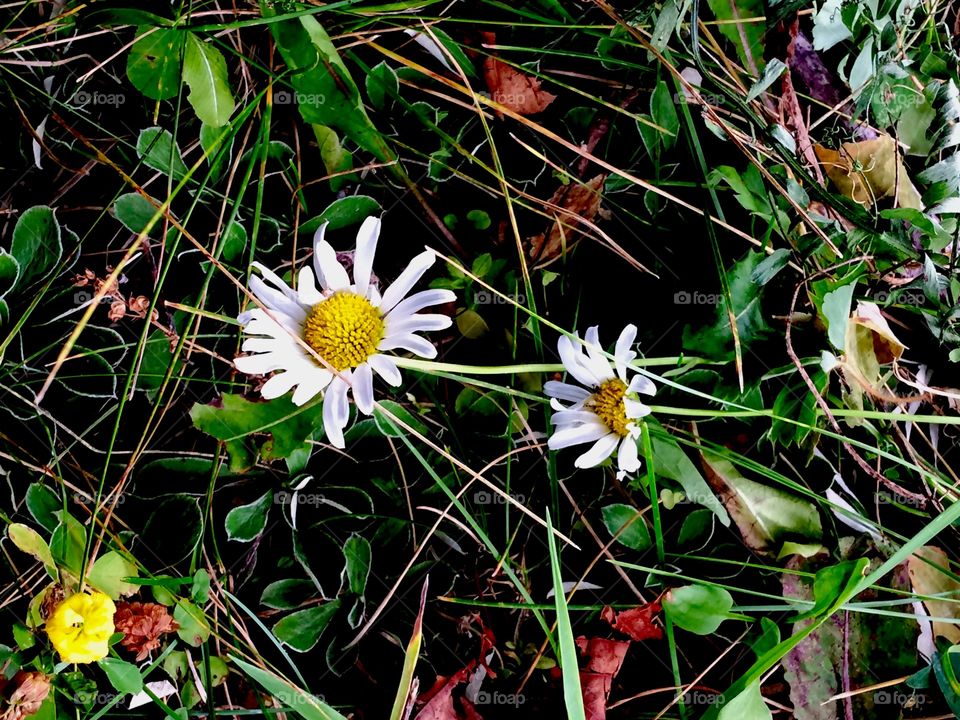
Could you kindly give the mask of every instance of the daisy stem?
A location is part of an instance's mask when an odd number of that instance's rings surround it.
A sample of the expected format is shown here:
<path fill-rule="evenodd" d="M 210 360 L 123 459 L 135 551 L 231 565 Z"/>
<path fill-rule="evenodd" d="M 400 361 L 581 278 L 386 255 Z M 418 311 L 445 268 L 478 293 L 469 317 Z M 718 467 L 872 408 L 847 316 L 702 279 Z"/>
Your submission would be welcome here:
<path fill-rule="evenodd" d="M 465 365 L 391 356 L 397 365 L 404 368 L 429 372 L 439 371 L 469 375 L 494 375 L 539 372 L 565 372 L 564 366 L 560 363 L 535 363 L 515 365 L 485 366 Z M 692 363 L 702 363 L 703 361 L 697 358 L 675 356 L 671 357 L 640 359 L 633 361 L 630 365 L 638 367 L 679 366 Z"/>

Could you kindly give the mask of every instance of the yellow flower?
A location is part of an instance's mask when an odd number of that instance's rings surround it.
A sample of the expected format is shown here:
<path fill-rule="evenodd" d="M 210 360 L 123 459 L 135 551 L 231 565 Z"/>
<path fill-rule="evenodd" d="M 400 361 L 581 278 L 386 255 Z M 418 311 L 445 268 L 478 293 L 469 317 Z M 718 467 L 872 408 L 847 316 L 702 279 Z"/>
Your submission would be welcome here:
<path fill-rule="evenodd" d="M 114 632 L 114 621 L 115 605 L 109 597 L 102 593 L 94 591 L 90 593 L 77 593 L 65 599 L 55 610 L 46 622 L 46 632 L 62 660 L 69 663 L 92 663 L 108 655 L 108 640 Z"/>

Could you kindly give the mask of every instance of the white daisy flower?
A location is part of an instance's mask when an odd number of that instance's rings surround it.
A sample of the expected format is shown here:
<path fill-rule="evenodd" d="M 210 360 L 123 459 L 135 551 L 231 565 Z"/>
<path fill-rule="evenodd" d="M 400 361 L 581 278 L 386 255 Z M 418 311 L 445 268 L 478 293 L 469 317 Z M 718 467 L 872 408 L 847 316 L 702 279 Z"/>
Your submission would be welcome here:
<path fill-rule="evenodd" d="M 638 470 L 640 466 L 637 444 L 640 428 L 634 421 L 650 413 L 650 409 L 636 399 L 637 392 L 652 396 L 657 389 L 652 381 L 639 373 L 628 379 L 628 366 L 637 354 L 631 350 L 638 329 L 632 324 L 625 327 L 616 344 L 612 366 L 598 341 L 598 329 L 595 325 L 587 330 L 584 344 L 563 335 L 558 341 L 558 350 L 566 371 L 585 387 L 564 382 L 550 381 L 544 384 L 544 391 L 551 398 L 551 407 L 556 411 L 551 422 L 557 427 L 548 441 L 548 448 L 556 450 L 579 444 L 594 443 L 589 450 L 577 458 L 575 465 L 579 468 L 595 467 L 617 451 L 618 479 Z M 574 404 L 562 405 L 561 400 Z"/>
<path fill-rule="evenodd" d="M 438 355 L 435 346 L 416 332 L 447 329 L 453 321 L 443 314 L 417 314 L 424 308 L 453 301 L 456 295 L 450 290 L 432 289 L 405 296 L 435 261 L 435 254 L 428 250 L 415 257 L 382 295 L 370 277 L 381 225 L 380 219 L 368 216 L 358 231 L 352 282 L 332 246 L 324 240 L 325 224 L 315 234 L 313 268 L 303 267 L 299 273 L 296 291 L 261 263 L 253 263 L 264 279 L 252 275 L 249 288 L 264 306 L 244 312 L 237 318 L 248 336 L 241 349 L 251 354 L 234 359 L 238 371 L 258 375 L 275 372 L 260 389 L 264 399 L 274 399 L 293 389 L 292 401 L 299 407 L 323 391 L 323 423 L 328 440 L 336 447 L 344 448 L 343 430 L 349 419 L 348 393 L 352 387 L 354 400 L 359 412 L 369 415 L 374 409 L 373 371 L 394 387 L 402 383 L 399 368 L 386 351 L 405 350 L 430 360 Z M 305 345 L 326 361 L 321 364 Z"/>

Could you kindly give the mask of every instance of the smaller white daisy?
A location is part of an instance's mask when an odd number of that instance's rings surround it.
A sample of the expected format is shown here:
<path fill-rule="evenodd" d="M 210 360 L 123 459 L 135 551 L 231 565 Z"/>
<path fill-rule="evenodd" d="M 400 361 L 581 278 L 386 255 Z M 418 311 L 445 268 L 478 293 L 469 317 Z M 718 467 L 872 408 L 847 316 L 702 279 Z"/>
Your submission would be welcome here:
<path fill-rule="evenodd" d="M 547 442 L 552 451 L 579 444 L 593 443 L 592 447 L 574 461 L 577 468 L 595 467 L 617 451 L 618 479 L 641 468 L 637 445 L 640 428 L 634 421 L 649 414 L 650 409 L 636 398 L 637 392 L 652 396 L 657 389 L 652 381 L 639 373 L 628 379 L 628 366 L 637 354 L 631 350 L 638 329 L 632 324 L 625 327 L 616 344 L 612 366 L 598 340 L 598 329 L 595 325 L 587 330 L 584 344 L 564 335 L 558 341 L 558 351 L 566 371 L 585 387 L 553 380 L 544 384 L 544 391 L 551 399 L 551 406 L 555 411 L 551 422 L 557 427 Z M 568 406 L 562 405 L 561 400 L 574 403 Z"/>
<path fill-rule="evenodd" d="M 369 415 L 374 409 L 373 371 L 394 387 L 402 383 L 399 368 L 386 351 L 401 349 L 432 360 L 438 354 L 434 345 L 415 333 L 449 328 L 453 320 L 443 314 L 417 314 L 424 308 L 454 301 L 456 295 L 450 290 L 432 289 L 405 296 L 435 262 L 435 254 L 428 250 L 415 257 L 382 295 L 372 279 L 372 267 L 381 225 L 379 218 L 367 217 L 358 232 L 353 265 L 353 283 L 330 243 L 324 241 L 325 224 L 315 234 L 313 266 L 300 269 L 296 291 L 287 285 L 278 275 L 259 263 L 252 264 L 269 284 L 257 276 L 250 277 L 250 289 L 265 309 L 257 307 L 237 316 L 248 338 L 243 341 L 242 350 L 252 354 L 235 358 L 235 366 L 243 373 L 258 375 L 279 371 L 266 381 L 260 391 L 265 399 L 277 398 L 295 388 L 291 401 L 299 407 L 323 391 L 323 423 L 328 440 L 336 447 L 344 448 L 343 430 L 349 419 L 348 393 L 351 389 L 359 412 Z"/>

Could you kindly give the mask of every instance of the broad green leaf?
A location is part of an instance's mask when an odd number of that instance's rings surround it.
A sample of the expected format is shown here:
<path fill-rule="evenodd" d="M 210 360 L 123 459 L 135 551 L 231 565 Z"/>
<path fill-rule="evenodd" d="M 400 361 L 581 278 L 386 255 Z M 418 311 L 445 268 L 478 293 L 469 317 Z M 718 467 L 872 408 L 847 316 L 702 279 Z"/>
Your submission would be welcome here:
<path fill-rule="evenodd" d="M 844 350 L 846 338 L 847 326 L 849 320 L 853 293 L 856 285 L 855 281 L 841 286 L 823 296 L 822 307 L 823 318 L 828 329 L 828 337 L 833 346 L 839 350 Z"/>
<path fill-rule="evenodd" d="M 407 433 L 406 429 L 394 421 L 392 417 L 388 417 L 387 412 L 405 424 L 421 434 L 426 433 L 427 429 L 423 422 L 403 406 L 393 401 L 383 400 L 378 403 L 374 410 L 374 420 L 377 428 L 382 435 L 389 437 L 398 437 Z"/>
<path fill-rule="evenodd" d="M 399 92 L 399 85 L 396 72 L 384 60 L 370 70 L 365 79 L 367 94 L 371 104 L 377 109 L 384 109 Z"/>
<path fill-rule="evenodd" d="M 320 214 L 303 223 L 299 229 L 300 233 L 312 234 L 324 223 L 328 223 L 327 230 L 334 230 L 362 223 L 366 217 L 381 214 L 382 208 L 378 201 L 369 196 L 361 195 L 356 195 L 338 199 L 333 202 Z"/>
<path fill-rule="evenodd" d="M 138 234 L 142 232 L 158 210 L 145 198 L 138 193 L 133 192 L 122 195 L 116 199 L 113 209 L 114 215 L 130 232 Z"/>
<path fill-rule="evenodd" d="M 841 11 L 843 0 L 825 0 L 814 17 L 813 39 L 814 49 L 819 51 L 826 50 L 843 41 L 852 37 L 852 33 L 844 22 Z"/>
<path fill-rule="evenodd" d="M 294 612 L 280 620 L 273 628 L 274 635 L 282 642 L 296 651 L 305 652 L 313 648 L 341 605 L 339 600 L 334 600 L 318 606 Z"/>
<path fill-rule="evenodd" d="M 344 148 L 336 132 L 332 129 L 323 125 L 313 124 L 312 127 L 318 143 L 321 157 L 328 175 L 335 176 L 330 178 L 330 187 L 332 191 L 336 192 L 347 183 L 357 178 L 354 173 L 344 174 L 353 168 L 353 158 L 351 153 Z"/>
<path fill-rule="evenodd" d="M 775 487 L 760 484 L 744 477 L 730 461 L 714 453 L 704 452 L 703 456 L 708 479 L 738 527 L 747 545 L 755 551 L 776 553 L 782 543 L 787 540 L 820 540 L 822 536 L 820 517 L 814 504 Z"/>
<path fill-rule="evenodd" d="M 760 685 L 758 681 L 749 684 L 743 691 L 724 704 L 719 713 L 719 720 L 772 720 L 772 713 L 766 704 L 760 691 Z"/>
<path fill-rule="evenodd" d="M 371 546 L 367 540 L 358 534 L 352 534 L 344 545 L 343 551 L 345 562 L 342 579 L 351 593 L 363 597 L 370 570 L 372 553 Z"/>
<path fill-rule="evenodd" d="M 220 240 L 222 250 L 221 254 L 223 258 L 229 262 L 233 262 L 240 258 L 248 243 L 248 236 L 244 227 L 238 221 L 232 221 L 225 227 Z"/>
<path fill-rule="evenodd" d="M 287 610 L 297 607 L 316 595 L 316 587 L 312 581 L 301 579 L 283 579 L 271 583 L 264 589 L 260 600 L 261 604 L 273 609 Z"/>
<path fill-rule="evenodd" d="M 346 720 L 346 718 L 324 702 L 294 685 L 287 680 L 274 673 L 253 665 L 235 656 L 231 656 L 232 662 L 280 702 L 283 707 L 288 708 L 306 720 Z"/>
<path fill-rule="evenodd" d="M 204 612 L 189 600 L 178 600 L 173 615 L 174 619 L 180 626 L 177 633 L 181 640 L 194 647 L 198 647 L 210 637 L 210 628 Z"/>
<path fill-rule="evenodd" d="M 289 79 L 296 91 L 300 113 L 306 122 L 335 128 L 383 162 L 394 163 L 395 156 L 364 110 L 358 89 L 326 32 L 313 15 L 302 15 L 295 18 L 272 21 L 270 25 L 277 47 L 290 71 Z M 269 19 L 277 17 L 277 9 L 271 1 L 261 0 L 260 5 L 263 17 Z"/>
<path fill-rule="evenodd" d="M 650 533 L 640 512 L 632 506 L 624 504 L 611 504 L 602 509 L 603 522 L 611 536 L 615 536 L 618 542 L 634 550 L 643 551 L 650 547 L 651 543 Z"/>
<path fill-rule="evenodd" d="M 679 483 L 682 487 L 687 499 L 712 511 L 726 527 L 730 525 L 730 518 L 723 505 L 710 488 L 698 469 L 674 439 L 668 435 L 651 434 L 655 469 L 657 474 Z"/>
<path fill-rule="evenodd" d="M 266 526 L 269 511 L 273 501 L 274 494 L 272 490 L 268 490 L 259 498 L 251 503 L 234 508 L 228 512 L 225 521 L 226 531 L 229 539 L 241 542 L 250 542 L 260 535 Z"/>
<path fill-rule="evenodd" d="M 720 24 L 716 27 L 734 46 L 743 66 L 752 74 L 758 75 L 764 70 L 764 41 L 766 30 L 766 24 L 763 20 L 767 11 L 766 3 L 760 0 L 707 0 L 710 7 Z"/>
<path fill-rule="evenodd" d="M 664 149 L 669 150 L 675 146 L 677 142 L 680 124 L 673 92 L 665 80 L 659 80 L 650 98 L 651 115 L 654 123 L 663 128 L 666 132 L 655 130 Z"/>
<path fill-rule="evenodd" d="M 84 526 L 70 514 L 63 511 L 57 511 L 57 516 L 59 523 L 52 533 L 50 544 L 50 549 L 58 567 L 64 569 L 76 578 L 80 577 L 86 538 L 86 532 Z"/>
<path fill-rule="evenodd" d="M 191 599 L 202 606 L 208 601 L 211 584 L 211 580 L 207 571 L 201 568 L 197 570 L 192 579 L 191 592 Z"/>
<path fill-rule="evenodd" d="M 16 285 L 20 275 L 20 266 L 18 261 L 4 249 L 0 248 L 0 298 L 2 298 L 10 292 Z"/>
<path fill-rule="evenodd" d="M 141 131 L 138 137 L 137 146 L 137 153 L 146 166 L 171 176 L 176 180 L 180 180 L 187 174 L 188 169 L 182 158 L 181 152 L 170 132 L 159 127 L 150 127 Z"/>
<path fill-rule="evenodd" d="M 185 33 L 174 29 L 142 27 L 137 30 L 138 40 L 132 45 L 127 59 L 126 74 L 132 85 L 147 97 L 154 100 L 164 100 L 174 97 L 178 92 L 181 80 L 181 57 L 184 47 Z"/>
<path fill-rule="evenodd" d="M 669 590 L 664 596 L 662 602 L 664 610 L 672 622 L 679 627 L 699 635 L 709 635 L 716 631 L 722 622 L 729 617 L 733 602 L 732 596 L 725 589 L 713 586 L 701 585 L 689 585 Z"/>
<path fill-rule="evenodd" d="M 187 98 L 201 122 L 214 128 L 219 128 L 227 124 L 235 108 L 235 103 L 231 90 L 226 62 L 220 50 L 208 43 L 203 42 L 192 33 L 187 33 L 183 67 L 183 81 L 191 88 Z"/>
<path fill-rule="evenodd" d="M 14 229 L 10 252 L 18 264 L 20 273 L 16 285 L 22 290 L 35 280 L 45 279 L 60 261 L 62 254 L 61 228 L 52 208 L 45 206 L 34 206 L 23 212 Z"/>
<path fill-rule="evenodd" d="M 815 575 L 813 591 L 814 606 L 807 611 L 796 616 L 791 620 L 795 622 L 821 616 L 834 606 L 837 600 L 848 586 L 860 578 L 859 572 L 863 569 L 859 562 L 851 560 L 820 569 Z"/>
<path fill-rule="evenodd" d="M 98 662 L 113 687 L 122 694 L 134 694 L 140 692 L 143 688 L 143 679 L 137 666 L 129 662 L 117 658 L 107 657 Z"/>
<path fill-rule="evenodd" d="M 127 596 L 136 592 L 140 587 L 125 581 L 125 578 L 136 578 L 139 574 L 137 565 L 113 550 L 96 559 L 87 577 L 88 582 L 94 587 L 115 600 L 123 596 Z"/>
<path fill-rule="evenodd" d="M 58 574 L 56 564 L 50 548 L 45 540 L 34 529 L 19 523 L 13 523 L 8 526 L 8 535 L 16 547 L 40 561 L 48 574 L 54 581 L 58 581 Z"/>
<path fill-rule="evenodd" d="M 60 498 L 56 493 L 41 482 L 35 482 L 30 485 L 26 491 L 25 500 L 28 509 L 34 520 L 46 530 L 52 532 L 58 524 L 56 512 L 62 509 L 63 505 Z"/>
<path fill-rule="evenodd" d="M 231 459 L 231 470 L 241 470 L 253 466 L 257 448 L 264 459 L 268 460 L 285 458 L 294 451 L 304 446 L 322 427 L 322 404 L 315 402 L 299 408 L 286 396 L 267 402 L 255 402 L 247 400 L 239 395 L 227 394 L 222 396 L 220 406 L 198 404 L 189 411 L 195 427 L 226 443 Z M 251 435 L 269 433 L 272 439 L 255 443 Z"/>
<path fill-rule="evenodd" d="M 761 309 L 760 288 L 752 279 L 753 272 L 763 258 L 763 253 L 751 251 L 728 272 L 729 291 L 733 306 L 732 311 L 737 327 L 740 346 L 745 348 L 768 332 L 769 328 Z M 719 360 L 729 360 L 734 358 L 733 337 L 726 301 L 721 295 L 717 295 L 716 319 L 712 325 L 694 332 L 689 326 L 683 329 L 683 347 L 693 353 Z"/>

